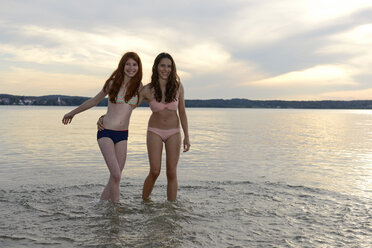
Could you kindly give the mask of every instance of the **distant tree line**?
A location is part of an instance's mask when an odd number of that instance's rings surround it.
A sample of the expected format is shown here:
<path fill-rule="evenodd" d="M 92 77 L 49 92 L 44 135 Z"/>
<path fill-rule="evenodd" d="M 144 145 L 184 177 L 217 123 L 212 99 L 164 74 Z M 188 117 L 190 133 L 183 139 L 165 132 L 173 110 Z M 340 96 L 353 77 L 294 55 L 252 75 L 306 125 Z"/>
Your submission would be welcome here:
<path fill-rule="evenodd" d="M 77 106 L 81 104 L 85 101 L 89 99 L 88 97 L 73 96 L 57 95 L 50 95 L 37 97 L 33 96 L 21 96 L 5 94 L 0 94 L 0 105 L 35 105 L 44 106 L 42 105 L 49 106 Z M 97 106 L 107 106 L 107 98 L 104 98 Z"/>
<path fill-rule="evenodd" d="M 227 100 L 223 99 L 212 99 L 208 100 L 186 100 L 185 102 L 187 107 L 200 107 L 227 108 L 288 108 L 311 109 L 372 109 L 372 100 L 364 100 L 342 101 L 333 101 L 329 100 L 319 101 L 293 101 L 271 100 L 259 100 L 237 99 L 231 99 Z"/>
<path fill-rule="evenodd" d="M 326 100 L 322 101 L 292 101 L 270 100 L 257 100 L 239 99 L 221 99 L 199 100 L 185 100 L 186 107 L 197 108 L 288 108 L 311 109 L 372 109 L 372 100 L 335 101 Z M 21 96 L 5 94 L 0 94 L 0 105 L 30 105 L 63 106 L 78 106 L 88 99 L 88 97 L 59 95 L 50 95 L 37 97 L 33 96 Z M 106 97 L 97 106 L 107 106 L 108 100 Z M 144 101 L 140 106 L 143 107 L 148 106 Z"/>

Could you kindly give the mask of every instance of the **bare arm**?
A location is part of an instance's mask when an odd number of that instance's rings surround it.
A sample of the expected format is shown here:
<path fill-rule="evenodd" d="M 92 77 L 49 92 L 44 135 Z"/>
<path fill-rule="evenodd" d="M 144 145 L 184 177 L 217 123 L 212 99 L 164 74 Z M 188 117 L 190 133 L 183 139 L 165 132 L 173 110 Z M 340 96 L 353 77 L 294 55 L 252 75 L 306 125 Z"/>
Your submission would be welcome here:
<path fill-rule="evenodd" d="M 87 100 L 78 107 L 69 112 L 70 113 L 65 114 L 62 120 L 62 123 L 66 125 L 67 124 L 71 123 L 72 120 L 75 115 L 95 106 L 107 95 L 102 89 L 96 96 Z"/>
<path fill-rule="evenodd" d="M 142 84 L 141 82 L 141 86 L 143 87 L 140 87 L 139 96 L 139 98 L 137 106 L 139 106 L 142 102 L 144 99 L 144 94 L 145 88 Z"/>
<path fill-rule="evenodd" d="M 140 91 L 139 95 L 139 99 L 138 106 L 142 103 L 143 100 L 147 102 L 149 101 L 148 98 L 149 100 L 149 95 L 151 95 L 151 93 L 149 85 L 145 85 L 145 87 L 144 85 Z"/>
<path fill-rule="evenodd" d="M 182 84 L 180 85 L 179 104 L 178 108 L 180 119 L 181 124 L 184 134 L 184 140 L 183 142 L 184 150 L 182 151 L 187 152 L 190 148 L 190 143 L 188 129 L 188 122 L 185 108 L 184 89 Z"/>

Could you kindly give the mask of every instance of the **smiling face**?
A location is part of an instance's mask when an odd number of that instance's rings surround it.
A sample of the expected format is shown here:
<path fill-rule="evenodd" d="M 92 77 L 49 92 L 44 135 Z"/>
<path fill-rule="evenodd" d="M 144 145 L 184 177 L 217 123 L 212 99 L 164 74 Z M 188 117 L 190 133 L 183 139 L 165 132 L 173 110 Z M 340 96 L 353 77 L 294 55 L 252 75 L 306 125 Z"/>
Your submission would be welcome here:
<path fill-rule="evenodd" d="M 167 58 L 162 58 L 164 59 L 161 59 L 157 67 L 157 69 L 159 80 L 161 79 L 163 80 L 167 80 L 169 76 L 172 71 L 172 62 L 171 60 Z"/>
<path fill-rule="evenodd" d="M 139 68 L 138 65 L 138 64 L 134 59 L 130 58 L 126 61 L 124 68 L 124 72 L 125 76 L 130 78 L 134 77 L 137 73 Z"/>
<path fill-rule="evenodd" d="M 176 65 L 171 55 L 162 51 L 155 59 L 152 68 L 152 73 L 151 77 L 150 88 L 154 89 L 154 94 L 156 101 L 161 102 L 165 94 L 165 102 L 169 103 L 176 100 L 179 89 L 180 84 L 180 80 L 177 74 Z M 165 91 L 163 90 L 165 85 Z"/>

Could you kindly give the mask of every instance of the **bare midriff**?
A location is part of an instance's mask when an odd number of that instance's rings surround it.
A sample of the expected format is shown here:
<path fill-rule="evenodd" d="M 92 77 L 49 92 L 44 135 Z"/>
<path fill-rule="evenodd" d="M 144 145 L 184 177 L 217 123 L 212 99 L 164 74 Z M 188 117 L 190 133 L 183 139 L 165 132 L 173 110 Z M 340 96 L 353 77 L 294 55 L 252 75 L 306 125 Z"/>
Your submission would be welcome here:
<path fill-rule="evenodd" d="M 150 117 L 148 125 L 150 127 L 162 129 L 167 129 L 178 128 L 179 126 L 179 118 L 176 110 L 162 109 L 164 110 L 162 110 L 158 112 L 153 112 L 151 116 Z"/>
<path fill-rule="evenodd" d="M 128 130 L 130 117 L 134 108 L 133 106 L 126 103 L 124 103 L 116 104 L 109 101 L 108 104 L 107 112 L 103 120 L 103 125 L 104 125 L 106 129 L 115 130 Z"/>

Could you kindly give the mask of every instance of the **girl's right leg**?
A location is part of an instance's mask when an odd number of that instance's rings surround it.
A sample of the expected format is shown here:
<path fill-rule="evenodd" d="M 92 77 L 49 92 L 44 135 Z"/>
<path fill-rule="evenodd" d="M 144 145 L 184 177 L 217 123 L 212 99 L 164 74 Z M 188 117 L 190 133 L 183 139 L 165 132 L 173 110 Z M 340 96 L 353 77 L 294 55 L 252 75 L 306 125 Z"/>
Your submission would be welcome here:
<path fill-rule="evenodd" d="M 113 142 L 110 138 L 105 137 L 98 139 L 98 144 L 105 161 L 110 172 L 110 176 L 109 181 L 104 190 L 101 196 L 101 200 L 110 200 L 113 202 L 119 202 L 120 194 L 120 188 L 121 170 L 116 154 L 115 146 Z"/>
<path fill-rule="evenodd" d="M 153 189 L 155 183 L 160 173 L 161 167 L 162 152 L 163 146 L 163 142 L 161 138 L 156 134 L 152 132 L 147 132 L 147 147 L 150 166 L 150 170 L 148 175 L 144 183 L 142 195 L 143 200 L 148 200 L 149 197 Z"/>

